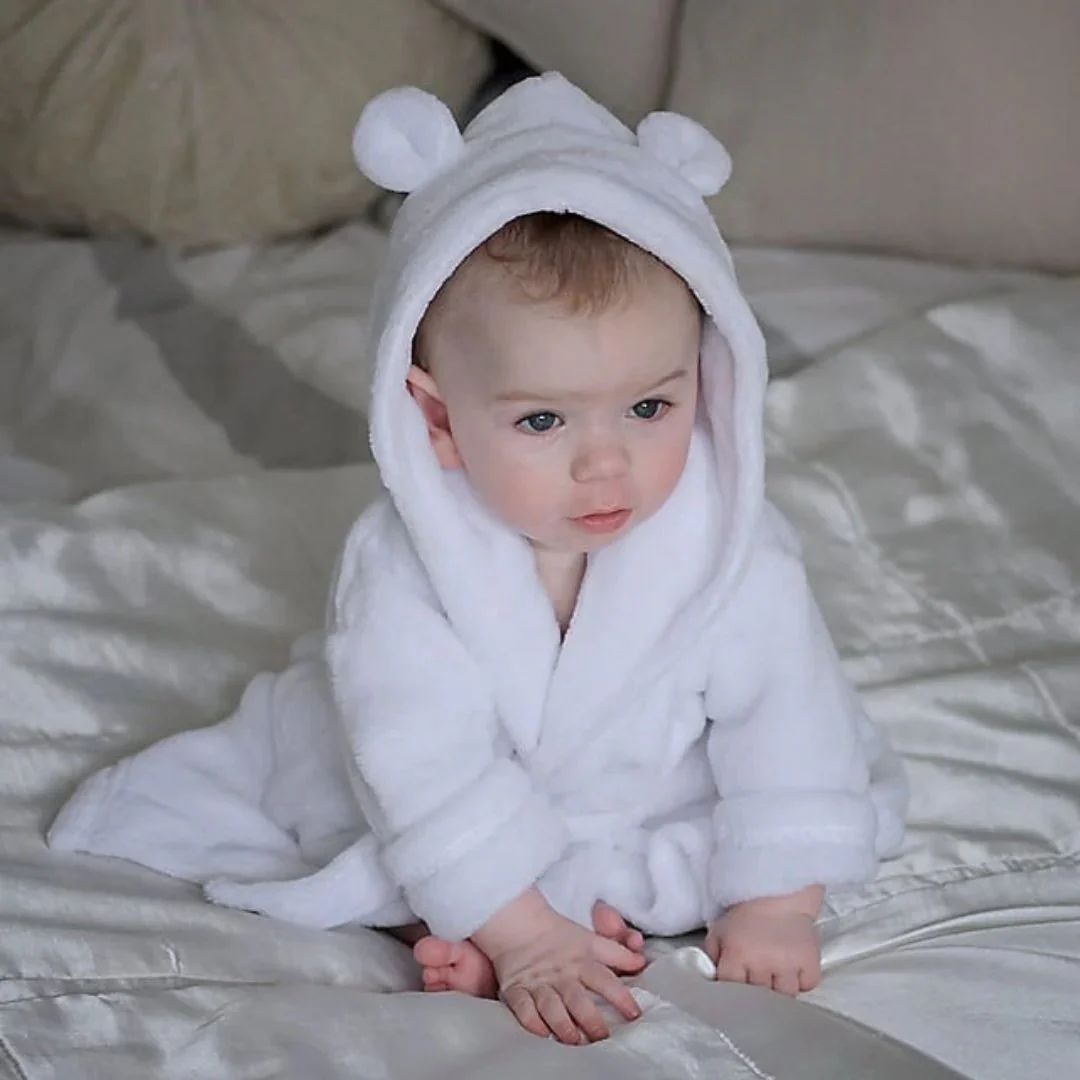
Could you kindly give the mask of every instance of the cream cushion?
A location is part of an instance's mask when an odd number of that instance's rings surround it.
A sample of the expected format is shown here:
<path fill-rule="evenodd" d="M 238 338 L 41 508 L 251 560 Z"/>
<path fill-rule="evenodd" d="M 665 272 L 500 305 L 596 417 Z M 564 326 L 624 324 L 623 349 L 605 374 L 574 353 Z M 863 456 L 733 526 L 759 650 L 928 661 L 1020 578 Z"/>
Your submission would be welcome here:
<path fill-rule="evenodd" d="M 778 0 L 686 0 L 669 107 L 693 115 L 722 139 L 735 160 L 733 179 L 713 206 L 728 239 L 780 245 L 807 244 L 886 250 L 943 259 L 1025 265 L 1055 270 L 1080 270 L 1080 5 L 1073 0 L 905 0 L 826 0 L 804 5 Z"/>
<path fill-rule="evenodd" d="M 438 0 L 442 4 L 510 47 L 537 70 L 557 70 L 632 125 L 661 105 L 669 74 L 672 45 L 679 7 L 678 0 L 532 0 Z"/>
<path fill-rule="evenodd" d="M 259 240 L 309 229 L 364 209 L 376 190 L 359 176 L 350 154 L 351 129 L 365 102 L 378 91 L 402 82 L 418 83 L 460 108 L 480 81 L 489 61 L 483 36 L 426 0 L 319 0 L 301 5 L 275 0 L 205 4 L 182 0 L 82 0 L 78 3 L 10 0 L 0 22 L 0 211 L 34 224 L 97 231 L 134 231 L 154 239 L 183 246 Z"/>

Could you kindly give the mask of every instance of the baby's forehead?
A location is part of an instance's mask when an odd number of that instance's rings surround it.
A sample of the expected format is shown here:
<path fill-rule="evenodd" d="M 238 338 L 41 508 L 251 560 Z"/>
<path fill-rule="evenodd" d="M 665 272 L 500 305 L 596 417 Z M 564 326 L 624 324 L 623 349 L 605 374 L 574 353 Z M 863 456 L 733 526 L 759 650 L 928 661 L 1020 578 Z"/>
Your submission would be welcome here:
<path fill-rule="evenodd" d="M 517 298 L 520 287 L 507 267 L 486 255 L 481 247 L 470 254 L 452 273 L 440 289 L 428 312 L 437 316 L 443 312 L 473 312 L 508 303 Z"/>
<path fill-rule="evenodd" d="M 540 307 L 559 309 L 557 302 L 550 304 L 530 298 L 521 280 L 505 266 L 477 251 L 468 257 L 444 283 L 426 310 L 418 332 L 429 348 L 449 339 L 488 337 L 495 325 L 506 322 L 512 325 L 516 315 Z"/>
<path fill-rule="evenodd" d="M 669 374 L 681 357 L 686 368 L 689 354 L 698 352 L 700 319 L 696 305 L 678 277 L 660 287 L 646 282 L 611 301 L 598 311 L 577 311 L 562 297 L 538 300 L 526 296 L 496 268 L 496 273 L 470 275 L 459 292 L 450 293 L 429 330 L 424 348 L 434 377 L 446 390 L 457 389 L 485 398 L 505 396 L 507 385 L 524 395 L 531 391 L 541 396 L 575 388 L 585 391 L 632 392 Z"/>

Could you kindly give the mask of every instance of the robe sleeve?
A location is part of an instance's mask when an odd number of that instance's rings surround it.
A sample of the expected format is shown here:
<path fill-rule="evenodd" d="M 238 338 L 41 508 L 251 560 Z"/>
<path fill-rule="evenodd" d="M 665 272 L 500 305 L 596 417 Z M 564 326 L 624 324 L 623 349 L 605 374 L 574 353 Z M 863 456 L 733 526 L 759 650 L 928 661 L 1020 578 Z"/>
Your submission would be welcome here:
<path fill-rule="evenodd" d="M 812 884 L 832 885 L 869 879 L 876 870 L 877 813 L 870 792 L 870 766 L 862 733 L 869 724 L 840 667 L 839 659 L 810 590 L 794 536 L 776 511 L 769 509 L 744 576 L 723 615 L 712 647 L 705 706 L 711 721 L 707 753 L 720 796 L 714 816 L 715 842 L 709 877 L 711 896 L 719 909 L 752 898 L 788 894 Z"/>
<path fill-rule="evenodd" d="M 332 610 L 327 652 L 334 694 L 351 758 L 354 790 L 379 844 L 384 867 L 404 893 L 410 909 L 438 935 L 453 940 L 465 939 L 497 911 L 528 889 L 559 856 L 568 842 L 564 823 L 505 746 L 488 682 L 433 600 L 407 576 L 382 567 L 378 572 L 361 573 L 351 586 L 349 602 Z"/>

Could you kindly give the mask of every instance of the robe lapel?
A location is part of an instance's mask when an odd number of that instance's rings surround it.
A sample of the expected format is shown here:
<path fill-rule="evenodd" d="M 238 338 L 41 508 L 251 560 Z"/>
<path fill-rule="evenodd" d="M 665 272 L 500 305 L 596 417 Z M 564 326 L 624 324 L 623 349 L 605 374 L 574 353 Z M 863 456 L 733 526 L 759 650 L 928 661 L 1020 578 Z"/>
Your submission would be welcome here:
<path fill-rule="evenodd" d="M 536 571 L 532 550 L 526 541 L 494 518 L 479 502 L 459 477 L 452 477 L 456 501 L 463 512 L 456 520 L 467 534 L 442 545 L 439 592 L 450 620 L 469 650 L 489 674 L 497 710 L 517 753 L 527 757 L 537 746 L 541 733 L 544 705 L 560 648 L 559 631 L 549 599 Z"/>
<path fill-rule="evenodd" d="M 552 673 L 534 765 L 548 776 L 585 749 L 605 725 L 619 723 L 619 715 L 640 696 L 633 689 L 664 676 L 692 644 L 712 606 L 711 594 L 720 552 L 720 509 L 705 437 L 696 432 L 685 472 L 671 497 L 656 514 L 617 543 L 590 556 L 574 615 Z"/>
<path fill-rule="evenodd" d="M 615 724 L 634 698 L 633 688 L 663 676 L 692 643 L 712 606 L 711 595 L 721 552 L 721 508 L 708 434 L 696 430 L 683 476 L 663 508 L 624 538 L 590 557 L 571 624 L 561 645 L 556 621 L 528 542 L 494 518 L 476 498 L 462 475 L 445 474 L 444 532 L 423 553 L 428 572 L 455 631 L 489 675 L 498 713 L 516 750 L 536 770 L 550 776 L 589 743 L 606 724 Z"/>

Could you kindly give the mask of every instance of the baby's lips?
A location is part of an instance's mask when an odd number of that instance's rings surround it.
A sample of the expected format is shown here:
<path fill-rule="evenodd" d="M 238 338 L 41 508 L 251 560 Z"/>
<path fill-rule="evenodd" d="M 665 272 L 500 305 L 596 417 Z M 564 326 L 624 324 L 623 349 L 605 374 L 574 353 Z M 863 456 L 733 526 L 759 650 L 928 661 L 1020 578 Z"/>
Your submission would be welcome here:
<path fill-rule="evenodd" d="M 601 533 L 614 532 L 622 528 L 629 519 L 631 511 L 626 508 L 614 511 L 595 513 L 572 519 L 578 526 L 592 532 Z"/>

